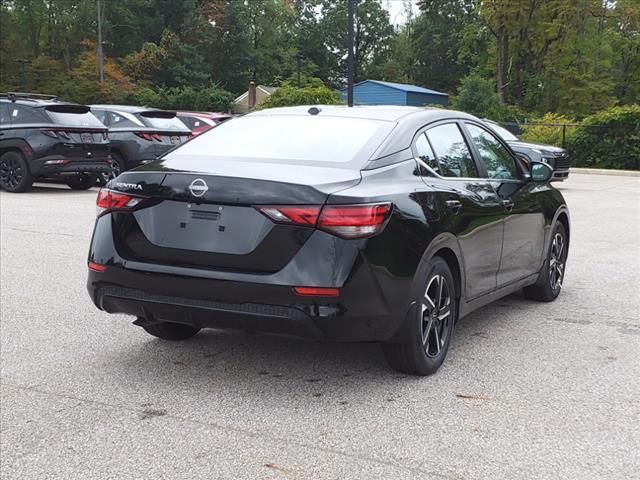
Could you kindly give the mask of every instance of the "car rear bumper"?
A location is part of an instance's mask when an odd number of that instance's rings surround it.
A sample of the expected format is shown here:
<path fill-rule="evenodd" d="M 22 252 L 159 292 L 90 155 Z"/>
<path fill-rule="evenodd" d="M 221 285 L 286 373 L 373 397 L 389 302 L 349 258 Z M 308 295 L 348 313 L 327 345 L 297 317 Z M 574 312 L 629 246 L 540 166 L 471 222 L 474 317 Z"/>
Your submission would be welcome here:
<path fill-rule="evenodd" d="M 236 329 L 254 332 L 262 332 L 336 341 L 381 341 L 390 340 L 398 330 L 407 312 L 401 309 L 392 313 L 388 312 L 376 299 L 363 297 L 358 291 L 360 287 L 352 284 L 341 289 L 339 297 L 301 297 L 296 295 L 290 286 L 247 283 L 175 276 L 171 275 L 133 271 L 119 267 L 109 267 L 103 272 L 89 271 L 88 290 L 95 305 L 106 312 L 132 315 L 141 318 L 136 323 L 140 325 L 162 321 L 181 323 L 203 328 Z"/>
<path fill-rule="evenodd" d="M 89 159 L 85 158 L 81 159 L 66 158 L 62 156 L 46 156 L 38 159 L 30 163 L 31 172 L 34 176 L 43 177 L 68 176 L 73 176 L 81 174 L 97 174 L 107 172 L 111 169 L 110 161 L 109 157 Z M 58 163 L 56 162 L 67 161 L 67 163 Z"/>

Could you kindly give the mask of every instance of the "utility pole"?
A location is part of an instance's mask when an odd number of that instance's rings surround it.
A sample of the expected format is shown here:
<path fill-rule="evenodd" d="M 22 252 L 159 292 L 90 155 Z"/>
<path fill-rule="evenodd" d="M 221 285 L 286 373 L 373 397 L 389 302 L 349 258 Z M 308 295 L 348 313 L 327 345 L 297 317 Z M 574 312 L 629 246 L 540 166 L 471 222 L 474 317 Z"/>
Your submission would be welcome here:
<path fill-rule="evenodd" d="M 100 86 L 102 89 L 104 82 L 104 67 L 103 48 L 102 31 L 103 13 L 102 4 L 101 0 L 96 0 L 97 10 L 97 30 L 98 43 L 97 47 L 98 65 Z"/>
<path fill-rule="evenodd" d="M 21 65 L 21 85 L 20 89 L 23 93 L 27 91 L 27 84 L 26 65 L 31 64 L 31 60 L 23 59 L 14 60 Z"/>
<path fill-rule="evenodd" d="M 347 54 L 347 102 L 349 107 L 353 107 L 354 60 L 353 54 L 354 38 L 354 18 L 355 0 L 348 0 L 348 19 Z"/>

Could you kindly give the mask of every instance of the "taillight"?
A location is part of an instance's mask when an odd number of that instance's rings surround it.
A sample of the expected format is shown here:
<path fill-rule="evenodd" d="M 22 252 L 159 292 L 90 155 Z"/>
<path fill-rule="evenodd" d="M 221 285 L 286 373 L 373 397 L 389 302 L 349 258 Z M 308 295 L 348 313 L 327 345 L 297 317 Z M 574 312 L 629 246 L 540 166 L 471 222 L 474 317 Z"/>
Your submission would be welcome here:
<path fill-rule="evenodd" d="M 381 203 L 377 204 L 345 205 L 325 205 L 318 221 L 318 228 L 335 234 L 344 238 L 359 238 L 373 235 L 382 230 L 391 211 L 391 203 Z"/>
<path fill-rule="evenodd" d="M 97 207 L 97 215 L 99 216 L 109 211 L 122 210 L 130 210 L 139 205 L 146 199 L 142 197 L 138 197 L 119 192 L 114 191 L 104 188 L 99 191 L 96 203 Z"/>
<path fill-rule="evenodd" d="M 260 206 L 256 208 L 273 220 L 277 223 L 285 223 L 312 226 L 316 225 L 322 206 Z"/>
<path fill-rule="evenodd" d="M 46 135 L 52 138 L 62 138 L 68 140 L 72 139 L 71 138 L 67 132 L 62 130 L 61 130 L 42 129 L 41 132 Z"/>
<path fill-rule="evenodd" d="M 153 141 L 153 135 L 147 132 L 134 132 L 136 136 L 137 136 L 148 141 Z"/>
<path fill-rule="evenodd" d="M 293 224 L 305 226 L 313 226 L 341 237 L 350 239 L 367 237 L 379 233 L 384 227 L 391 211 L 393 205 L 389 202 L 384 203 L 351 205 L 299 206 L 256 206 L 257 209 L 277 223 L 286 224 Z"/>

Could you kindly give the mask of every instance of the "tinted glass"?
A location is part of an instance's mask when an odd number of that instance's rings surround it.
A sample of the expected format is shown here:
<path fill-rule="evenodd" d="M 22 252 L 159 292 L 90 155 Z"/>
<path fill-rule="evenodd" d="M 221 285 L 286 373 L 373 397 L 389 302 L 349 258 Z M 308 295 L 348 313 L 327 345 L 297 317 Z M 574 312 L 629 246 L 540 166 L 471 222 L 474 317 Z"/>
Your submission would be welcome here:
<path fill-rule="evenodd" d="M 435 153 L 440 167 L 439 174 L 446 177 L 454 177 L 473 178 L 478 177 L 478 172 L 469 149 L 459 128 L 456 124 L 445 124 L 432 128 L 426 132 Z"/>
<path fill-rule="evenodd" d="M 91 113 L 82 113 L 84 114 L 74 113 L 48 111 L 46 112 L 53 122 L 58 125 L 63 125 L 73 127 L 85 127 L 104 128 L 104 125 Z"/>
<path fill-rule="evenodd" d="M 17 124 L 45 123 L 49 123 L 48 119 L 43 116 L 42 112 L 30 107 L 14 104 L 9 107 L 9 112 L 11 120 L 14 125 Z"/>
<path fill-rule="evenodd" d="M 108 111 L 109 125 L 112 128 L 134 128 L 139 127 L 144 125 L 136 119 L 133 115 L 129 114 L 121 114 L 117 112 L 110 111 L 109 113 Z M 131 115 L 131 118 L 128 117 Z"/>
<path fill-rule="evenodd" d="M 437 173 L 439 173 L 439 166 L 425 133 L 421 133 L 416 140 L 415 146 L 416 150 L 417 157 L 421 160 L 431 168 Z"/>
<path fill-rule="evenodd" d="M 0 103 L 0 125 L 4 126 L 9 124 L 10 120 L 10 118 L 9 105 L 5 103 Z"/>
<path fill-rule="evenodd" d="M 153 128 L 160 130 L 169 130 L 184 131 L 191 130 L 180 119 L 176 117 L 170 118 L 163 118 L 153 117 L 139 116 L 146 125 Z"/>
<path fill-rule="evenodd" d="M 102 110 L 93 110 L 92 108 L 91 112 L 95 117 L 105 125 L 109 125 L 107 112 Z"/>
<path fill-rule="evenodd" d="M 481 160 L 484 164 L 489 178 L 506 179 L 517 179 L 518 177 L 516 166 L 514 160 L 506 148 L 498 140 L 495 136 L 484 129 L 472 124 L 466 124 L 468 130 L 479 152 Z"/>
<path fill-rule="evenodd" d="M 362 149 L 378 147 L 379 141 L 372 147 L 369 142 L 379 130 L 385 126 L 389 128 L 394 124 L 368 119 L 313 116 L 258 115 L 260 116 L 247 116 L 223 123 L 197 137 L 177 150 L 176 153 L 190 155 L 211 155 L 238 158 L 283 160 L 296 162 L 311 161 L 337 163 L 349 162 L 354 159 Z"/>

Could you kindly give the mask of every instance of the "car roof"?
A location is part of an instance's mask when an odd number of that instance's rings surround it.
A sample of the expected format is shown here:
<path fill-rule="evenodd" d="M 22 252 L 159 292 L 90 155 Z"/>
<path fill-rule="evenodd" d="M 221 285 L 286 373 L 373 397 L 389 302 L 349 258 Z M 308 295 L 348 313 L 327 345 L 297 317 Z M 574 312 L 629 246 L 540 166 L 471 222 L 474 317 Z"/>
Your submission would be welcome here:
<path fill-rule="evenodd" d="M 148 111 L 160 110 L 160 109 L 149 107 L 140 106 L 122 105 L 98 104 L 89 105 L 90 108 L 95 109 L 113 110 L 131 113 L 138 113 Z"/>
<path fill-rule="evenodd" d="M 224 117 L 231 117 L 232 114 L 221 112 L 212 112 L 190 111 L 186 111 L 177 111 L 178 116 L 182 115 L 183 116 L 190 116 L 203 117 L 212 119 Z"/>
<path fill-rule="evenodd" d="M 71 102 L 58 101 L 54 99 L 45 99 L 23 98 L 18 97 L 12 100 L 11 98 L 6 97 L 2 96 L 4 97 L 0 97 L 0 102 L 10 104 L 14 104 L 33 107 L 45 107 L 51 105 L 80 105 L 75 103 Z"/>

